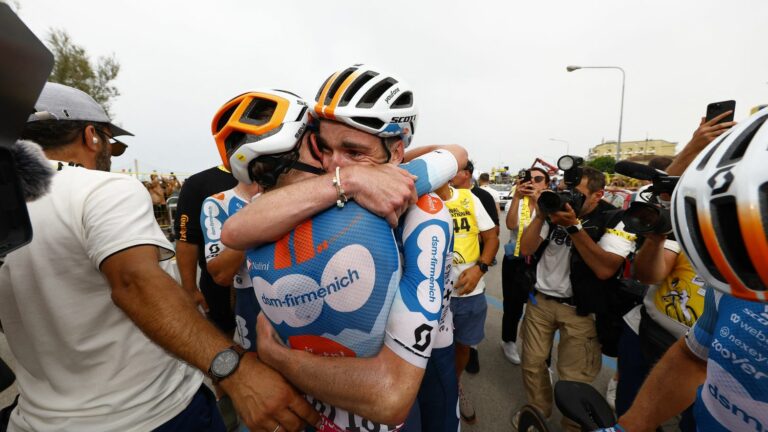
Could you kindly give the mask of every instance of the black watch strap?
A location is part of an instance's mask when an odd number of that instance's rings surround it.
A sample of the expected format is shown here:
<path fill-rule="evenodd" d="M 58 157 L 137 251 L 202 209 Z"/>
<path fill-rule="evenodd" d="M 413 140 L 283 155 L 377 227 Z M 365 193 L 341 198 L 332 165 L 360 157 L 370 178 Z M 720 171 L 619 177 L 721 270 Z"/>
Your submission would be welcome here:
<path fill-rule="evenodd" d="M 480 268 L 481 272 L 486 273 L 488 272 L 489 266 L 483 262 L 478 260 L 477 265 Z"/>

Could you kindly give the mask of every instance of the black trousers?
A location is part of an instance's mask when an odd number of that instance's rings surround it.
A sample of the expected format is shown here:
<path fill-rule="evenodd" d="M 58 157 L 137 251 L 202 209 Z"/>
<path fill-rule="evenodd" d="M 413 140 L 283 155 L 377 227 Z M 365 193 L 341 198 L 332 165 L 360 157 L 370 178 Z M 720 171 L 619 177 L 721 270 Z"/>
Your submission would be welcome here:
<path fill-rule="evenodd" d="M 502 341 L 507 342 L 517 342 L 517 337 L 518 327 L 523 314 L 523 308 L 527 301 L 530 287 L 530 281 L 527 281 L 525 276 L 526 268 L 525 260 L 522 258 L 512 258 L 505 256 L 502 263 L 503 316 L 502 321 Z"/>

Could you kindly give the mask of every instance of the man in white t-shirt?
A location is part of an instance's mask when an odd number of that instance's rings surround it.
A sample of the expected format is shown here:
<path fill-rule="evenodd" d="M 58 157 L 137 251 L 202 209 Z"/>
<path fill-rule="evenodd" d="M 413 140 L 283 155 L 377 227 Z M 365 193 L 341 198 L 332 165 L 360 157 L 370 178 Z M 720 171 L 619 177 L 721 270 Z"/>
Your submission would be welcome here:
<path fill-rule="evenodd" d="M 500 201 L 500 192 L 490 186 L 490 177 L 488 173 L 481 173 L 478 178 L 478 186 L 482 189 L 488 192 L 493 198 L 496 204 L 497 209 L 497 213 L 501 214 Z"/>
<path fill-rule="evenodd" d="M 524 231 L 520 241 L 522 254 L 528 256 L 533 254 L 547 241 L 537 265 L 535 295 L 527 304 L 522 331 L 523 345 L 522 359 L 523 381 L 529 403 L 535 406 L 547 417 L 552 414 L 552 384 L 547 370 L 546 361 L 550 354 L 556 331 L 560 331 L 557 368 L 560 379 L 590 383 L 601 369 L 601 348 L 592 312 L 605 299 L 600 298 L 602 282 L 616 276 L 626 256 L 634 250 L 634 236 L 625 232 L 617 209 L 601 199 L 604 191 L 605 177 L 603 173 L 585 166 L 575 191 L 585 196 L 578 215 L 568 203 L 564 209 L 548 214 L 542 213 L 537 203 L 536 215 Z M 574 423 L 564 419 L 563 430 L 581 430 Z"/>
<path fill-rule="evenodd" d="M 241 356 L 230 340 L 214 328 L 196 309 L 193 300 L 158 264 L 174 255 L 171 247 L 154 219 L 151 200 L 141 183 L 129 176 L 109 173 L 111 156 L 118 156 L 126 147 L 114 143 L 111 137 L 129 133 L 113 125 L 104 110 L 90 96 L 72 87 L 47 83 L 21 136 L 39 143 L 56 171 L 49 194 L 28 205 L 34 236 L 32 243 L 8 255 L 0 271 L 0 322 L 17 363 L 19 398 L 10 418 L 9 431 L 224 431 L 224 426 L 210 391 L 202 384 L 203 376 L 197 369 L 206 370 L 232 398 L 242 417 L 251 428 L 274 429 L 276 418 L 290 416 L 297 429 L 305 420 L 314 425 L 320 417 L 285 381 L 251 355 Z"/>

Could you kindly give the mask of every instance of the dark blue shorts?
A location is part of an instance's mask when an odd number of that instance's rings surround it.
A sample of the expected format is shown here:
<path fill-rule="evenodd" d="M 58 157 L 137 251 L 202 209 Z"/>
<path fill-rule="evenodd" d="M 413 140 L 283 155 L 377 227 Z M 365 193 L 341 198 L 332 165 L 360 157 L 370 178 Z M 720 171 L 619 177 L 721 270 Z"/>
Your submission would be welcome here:
<path fill-rule="evenodd" d="M 175 417 L 159 427 L 155 429 L 155 432 L 226 432 L 226 427 L 217 406 L 215 396 L 208 387 L 202 384 L 187 407 Z"/>
<path fill-rule="evenodd" d="M 405 423 L 403 432 L 456 432 L 459 427 L 458 398 L 458 384 L 455 371 L 455 353 L 454 344 L 448 347 L 433 350 L 427 365 L 417 398 Z"/>
<path fill-rule="evenodd" d="M 484 325 L 486 320 L 487 310 L 487 301 L 484 294 L 480 294 L 466 297 L 452 297 L 450 303 L 451 310 L 453 314 L 454 330 L 454 338 L 455 342 L 463 345 L 470 346 L 479 344 L 484 339 Z"/>

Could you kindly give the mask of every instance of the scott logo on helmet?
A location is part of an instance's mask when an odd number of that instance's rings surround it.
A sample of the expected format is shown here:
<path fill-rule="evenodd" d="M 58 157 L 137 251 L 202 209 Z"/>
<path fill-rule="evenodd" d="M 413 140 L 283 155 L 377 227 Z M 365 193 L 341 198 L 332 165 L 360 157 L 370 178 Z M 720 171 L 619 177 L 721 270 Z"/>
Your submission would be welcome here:
<path fill-rule="evenodd" d="M 405 123 L 410 122 L 415 120 L 416 116 L 417 115 L 411 115 L 413 116 L 396 117 L 392 117 L 390 123 Z"/>
<path fill-rule="evenodd" d="M 708 181 L 708 185 L 712 188 L 712 195 L 716 195 L 721 194 L 727 192 L 729 188 L 735 177 L 731 172 L 731 167 L 727 167 L 717 171 Z"/>

